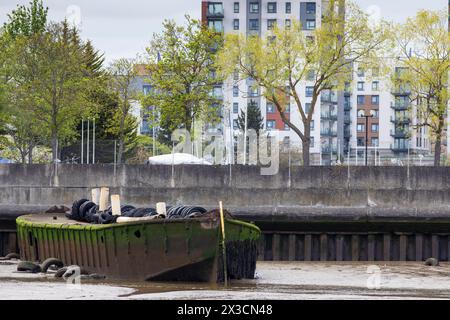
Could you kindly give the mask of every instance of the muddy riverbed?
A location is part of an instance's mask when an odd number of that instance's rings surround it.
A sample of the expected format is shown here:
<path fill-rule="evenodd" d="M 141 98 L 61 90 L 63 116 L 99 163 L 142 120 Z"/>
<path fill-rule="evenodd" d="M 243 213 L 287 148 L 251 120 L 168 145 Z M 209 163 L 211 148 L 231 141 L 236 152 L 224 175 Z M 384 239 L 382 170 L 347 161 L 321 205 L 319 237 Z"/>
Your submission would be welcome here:
<path fill-rule="evenodd" d="M 228 288 L 213 284 L 185 283 L 162 283 L 146 282 L 136 283 L 108 280 L 83 280 L 79 283 L 72 284 L 60 279 L 55 279 L 52 274 L 29 274 L 16 272 L 16 262 L 0 262 L 0 299 L 91 299 L 215 299 L 220 300 L 249 299 L 375 299 L 450 299 L 450 264 L 445 263 L 438 267 L 427 267 L 420 263 L 378 263 L 374 264 L 364 263 L 272 262 L 259 262 L 257 268 L 257 276 L 255 280 L 233 281 Z"/>

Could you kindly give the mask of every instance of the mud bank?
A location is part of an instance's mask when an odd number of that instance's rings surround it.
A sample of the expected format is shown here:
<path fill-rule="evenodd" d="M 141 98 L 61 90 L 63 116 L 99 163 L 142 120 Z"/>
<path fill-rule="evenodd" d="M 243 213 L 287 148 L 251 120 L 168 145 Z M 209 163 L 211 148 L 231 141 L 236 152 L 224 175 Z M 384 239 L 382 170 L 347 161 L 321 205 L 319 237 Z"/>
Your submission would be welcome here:
<path fill-rule="evenodd" d="M 230 300 L 237 299 L 251 300 L 256 299 L 290 299 L 307 300 L 332 299 L 450 299 L 450 264 L 443 264 L 438 267 L 427 267 L 419 263 L 380 263 L 371 265 L 366 263 L 294 263 L 262 262 L 257 265 L 257 279 L 249 281 L 234 281 L 228 289 L 215 285 L 192 283 L 153 283 L 149 282 L 133 283 L 114 281 L 81 281 L 81 285 L 70 285 L 61 280 L 57 280 L 51 275 L 16 273 L 16 263 L 0 263 L 0 299 L 29 299 L 40 300 L 51 299 L 64 300 L 73 299 L 77 300 L 90 299 L 143 299 L 154 300 L 167 299 L 171 300 L 200 299 Z M 368 285 L 377 289 L 368 289 Z"/>

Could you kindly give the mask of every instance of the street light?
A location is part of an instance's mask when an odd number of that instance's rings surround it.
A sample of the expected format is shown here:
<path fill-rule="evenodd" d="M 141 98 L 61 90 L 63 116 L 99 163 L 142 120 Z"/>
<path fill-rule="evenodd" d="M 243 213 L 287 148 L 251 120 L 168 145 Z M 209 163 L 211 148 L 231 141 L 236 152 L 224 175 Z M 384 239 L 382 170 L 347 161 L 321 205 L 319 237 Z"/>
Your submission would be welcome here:
<path fill-rule="evenodd" d="M 369 123 L 368 119 L 374 117 L 374 111 L 372 110 L 370 110 L 369 115 L 365 114 L 365 113 L 362 109 L 359 114 L 359 115 L 360 118 L 364 117 L 365 119 L 365 125 L 366 129 L 365 136 L 365 166 L 368 166 L 368 121 Z"/>

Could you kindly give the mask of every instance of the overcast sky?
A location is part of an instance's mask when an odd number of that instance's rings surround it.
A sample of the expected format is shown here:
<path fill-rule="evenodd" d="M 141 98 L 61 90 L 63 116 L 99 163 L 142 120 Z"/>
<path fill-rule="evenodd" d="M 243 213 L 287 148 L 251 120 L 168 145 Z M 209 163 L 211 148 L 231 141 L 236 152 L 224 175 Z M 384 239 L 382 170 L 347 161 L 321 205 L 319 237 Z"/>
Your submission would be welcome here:
<path fill-rule="evenodd" d="M 160 32 L 162 20 L 169 18 L 182 22 L 186 13 L 199 19 L 200 15 L 201 0 L 70 0 L 44 0 L 45 5 L 49 7 L 49 15 L 51 20 L 59 21 L 68 16 L 77 21 L 81 19 L 81 28 L 83 37 L 92 40 L 97 48 L 104 52 L 108 61 L 121 57 L 132 57 L 143 52 L 154 32 Z M 400 22 L 420 9 L 445 9 L 447 5 L 447 0 L 354 0 L 364 9 L 370 8 L 370 12 L 378 13 L 384 18 Z M 11 12 L 18 4 L 27 4 L 30 0 L 0 0 L 0 25 L 7 21 L 7 13 Z"/>

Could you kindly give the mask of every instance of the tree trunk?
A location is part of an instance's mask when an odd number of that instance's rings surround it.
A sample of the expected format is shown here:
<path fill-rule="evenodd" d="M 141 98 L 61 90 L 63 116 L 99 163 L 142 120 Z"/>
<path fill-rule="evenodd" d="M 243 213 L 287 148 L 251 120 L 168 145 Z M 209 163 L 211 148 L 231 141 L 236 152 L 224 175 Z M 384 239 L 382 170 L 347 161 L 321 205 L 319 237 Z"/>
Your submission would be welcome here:
<path fill-rule="evenodd" d="M 52 133 L 52 140 L 51 138 L 52 144 L 52 159 L 55 163 L 58 158 L 58 138 L 56 132 Z"/>
<path fill-rule="evenodd" d="M 310 144 L 309 140 L 307 141 L 303 141 L 302 145 L 303 161 L 303 166 L 307 167 L 310 166 Z"/>
<path fill-rule="evenodd" d="M 30 144 L 28 150 L 28 164 L 32 164 L 33 162 L 33 151 L 34 147 Z"/>
<path fill-rule="evenodd" d="M 440 166 L 441 158 L 441 140 L 440 136 L 436 139 L 435 150 L 435 154 L 434 165 L 436 166 Z"/>
<path fill-rule="evenodd" d="M 435 154 L 434 165 L 436 166 L 440 166 L 441 164 L 441 158 L 442 144 L 442 140 L 443 130 L 445 122 L 444 117 L 441 117 L 439 120 L 438 132 L 436 134 L 435 150 Z"/>
<path fill-rule="evenodd" d="M 124 147 L 124 132 L 126 113 L 124 112 L 123 111 L 120 123 L 119 143 L 118 158 L 117 162 L 118 164 L 122 164 L 123 159 Z"/>

